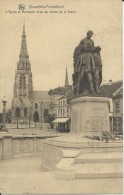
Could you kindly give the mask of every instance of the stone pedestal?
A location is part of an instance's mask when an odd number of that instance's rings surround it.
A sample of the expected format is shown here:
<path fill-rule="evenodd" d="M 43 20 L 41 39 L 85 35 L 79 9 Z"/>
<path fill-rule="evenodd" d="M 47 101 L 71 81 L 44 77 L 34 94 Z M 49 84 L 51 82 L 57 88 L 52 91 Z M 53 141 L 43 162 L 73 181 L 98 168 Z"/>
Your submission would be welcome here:
<path fill-rule="evenodd" d="M 80 155 L 84 155 L 86 154 L 90 157 L 91 154 L 95 156 L 100 155 L 102 161 L 102 156 L 105 154 L 111 155 L 111 153 L 118 153 L 122 154 L 123 149 L 123 145 L 122 141 L 112 141 L 110 140 L 107 144 L 105 141 L 97 140 L 93 140 L 81 137 L 80 135 L 78 136 L 74 134 L 73 135 L 69 133 L 70 134 L 68 134 L 64 136 L 53 138 L 51 138 L 44 140 L 42 147 L 42 168 L 55 171 L 55 177 L 58 179 L 76 179 L 76 164 L 77 157 L 80 157 Z M 112 160 L 110 161 L 115 162 L 116 159 Z M 92 160 L 91 158 L 91 162 L 88 164 L 91 164 Z M 104 164 L 103 167 L 104 169 Z M 88 167 L 87 170 L 88 172 Z"/>
<path fill-rule="evenodd" d="M 100 97 L 78 97 L 80 98 L 76 98 L 71 101 L 72 108 L 71 115 L 71 134 L 74 134 L 86 136 L 91 136 L 98 135 L 103 131 L 110 131 L 109 122 L 109 100 L 108 98 Z"/>
<path fill-rule="evenodd" d="M 116 163 L 116 155 L 113 161 L 110 154 L 118 153 L 122 154 L 122 141 L 110 140 L 107 142 L 104 140 L 96 140 L 90 139 L 84 136 L 99 136 L 104 131 L 110 131 L 109 124 L 109 102 L 108 98 L 98 97 L 80 97 L 72 100 L 71 103 L 71 130 L 69 134 L 59 137 L 46 139 L 43 143 L 42 148 L 42 167 L 49 170 L 50 169 L 55 171 L 55 177 L 59 179 L 71 179 L 92 177 L 96 178 L 103 177 L 122 177 L 122 172 L 116 173 L 107 172 L 107 174 L 105 169 L 104 171 L 104 166 L 108 167 L 107 170 L 109 170 L 110 164 L 109 162 L 108 165 L 105 158 L 105 164 L 102 157 L 107 154 L 111 159 L 109 160 Z M 100 164 L 102 161 L 103 165 L 99 164 L 101 172 L 96 174 L 96 163 L 94 166 L 94 174 L 90 174 L 90 168 L 89 163 L 86 169 L 83 163 L 77 164 L 77 159 L 86 154 L 90 158 L 92 163 L 92 154 L 100 156 Z M 88 176 L 80 171 L 80 167 L 84 167 L 83 171 L 87 169 Z M 119 164 L 122 158 L 119 158 L 117 164 L 120 168 Z M 96 160 L 97 162 L 97 157 Z"/>

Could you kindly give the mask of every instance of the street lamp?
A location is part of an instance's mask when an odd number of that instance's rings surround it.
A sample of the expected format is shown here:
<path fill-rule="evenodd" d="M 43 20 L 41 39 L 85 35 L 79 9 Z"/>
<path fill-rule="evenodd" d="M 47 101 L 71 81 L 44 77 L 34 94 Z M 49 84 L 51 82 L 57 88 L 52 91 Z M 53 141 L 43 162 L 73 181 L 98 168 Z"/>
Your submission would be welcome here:
<path fill-rule="evenodd" d="M 2 101 L 3 103 L 3 125 L 2 129 L 3 131 L 7 131 L 5 119 L 6 117 L 5 110 L 6 112 L 6 107 L 7 99 L 4 97 Z"/>

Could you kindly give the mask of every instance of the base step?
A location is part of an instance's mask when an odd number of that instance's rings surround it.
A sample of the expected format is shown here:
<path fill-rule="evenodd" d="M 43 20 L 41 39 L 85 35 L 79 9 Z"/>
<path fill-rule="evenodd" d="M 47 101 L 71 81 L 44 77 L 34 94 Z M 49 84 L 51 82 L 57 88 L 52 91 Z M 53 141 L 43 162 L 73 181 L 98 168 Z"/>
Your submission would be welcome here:
<path fill-rule="evenodd" d="M 85 179 L 98 178 L 96 179 L 101 178 L 122 178 L 123 176 L 123 167 L 122 163 L 96 163 L 92 164 L 88 163 L 89 164 L 76 164 L 75 166 L 76 174 L 76 178 L 80 179 L 84 179 L 85 177 Z"/>
<path fill-rule="evenodd" d="M 109 153 L 110 152 L 106 153 L 88 153 L 79 155 L 76 159 L 76 164 L 81 163 L 109 163 L 107 162 L 111 163 L 118 162 L 122 162 L 123 160 L 123 156 L 122 152 L 113 152 Z"/>

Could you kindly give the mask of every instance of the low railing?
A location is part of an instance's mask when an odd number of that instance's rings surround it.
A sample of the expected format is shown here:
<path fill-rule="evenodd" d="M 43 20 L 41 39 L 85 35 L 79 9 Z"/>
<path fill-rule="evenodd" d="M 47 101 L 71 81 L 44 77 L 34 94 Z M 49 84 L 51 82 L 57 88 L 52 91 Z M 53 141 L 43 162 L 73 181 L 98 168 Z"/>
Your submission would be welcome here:
<path fill-rule="evenodd" d="M 0 138 L 0 160 L 12 158 L 20 156 L 31 155 L 36 155 L 41 153 L 42 149 L 42 144 L 44 140 L 44 139 L 52 137 L 57 137 L 54 135 L 55 136 L 51 135 L 42 136 L 40 135 L 19 135 L 13 136 L 9 134 L 5 134 L 7 135 L 1 135 Z"/>

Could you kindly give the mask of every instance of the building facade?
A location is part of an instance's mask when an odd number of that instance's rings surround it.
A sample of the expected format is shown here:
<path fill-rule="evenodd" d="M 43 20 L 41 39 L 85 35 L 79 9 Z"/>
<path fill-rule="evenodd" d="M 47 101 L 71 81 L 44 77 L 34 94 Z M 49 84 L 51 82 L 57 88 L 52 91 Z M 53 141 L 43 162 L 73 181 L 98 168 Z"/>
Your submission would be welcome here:
<path fill-rule="evenodd" d="M 123 132 L 123 87 L 121 86 L 113 95 L 113 130 L 114 134 L 121 134 L 122 136 Z"/>
<path fill-rule="evenodd" d="M 19 57 L 19 61 L 17 64 L 17 69 L 15 73 L 14 91 L 12 103 L 12 112 L 11 121 L 12 123 L 16 123 L 17 121 L 20 123 L 26 122 L 33 119 L 29 117 L 33 116 L 32 115 L 32 113 L 33 107 L 32 109 L 33 97 L 33 92 L 32 77 L 31 66 L 27 49 L 26 37 L 25 30 L 25 26 L 23 26 L 22 40 L 21 44 L 21 48 Z"/>
<path fill-rule="evenodd" d="M 110 128 L 110 132 L 113 133 L 115 132 L 114 128 L 115 129 L 114 125 L 115 126 L 115 102 L 114 98 L 116 93 L 117 93 L 120 88 L 122 88 L 122 80 L 114 82 L 113 83 L 111 79 L 109 82 L 110 83 L 106 83 L 100 86 L 101 95 L 105 97 L 108 97 L 109 99 L 109 118 Z"/>
<path fill-rule="evenodd" d="M 57 118 L 53 121 L 54 125 L 54 129 L 55 127 L 58 131 L 63 132 L 69 132 L 71 127 L 71 106 L 70 102 L 72 98 L 73 94 L 73 93 L 72 89 L 69 89 L 66 93 L 66 94 L 62 96 L 62 97 L 58 99 L 57 110 Z"/>
<path fill-rule="evenodd" d="M 11 123 L 22 123 L 27 124 L 31 122 L 44 124 L 48 123 L 52 126 L 52 122 L 57 116 L 57 100 L 65 94 L 68 90 L 70 86 L 69 85 L 68 79 L 67 68 L 66 71 L 65 86 L 52 89 L 48 92 L 49 91 L 34 91 L 33 88 L 32 74 L 31 70 L 31 66 L 28 53 L 27 46 L 25 28 L 25 24 L 23 27 L 21 46 L 19 60 L 17 64 L 17 68 L 15 73 L 15 77 L 13 95 L 11 110 Z"/>

